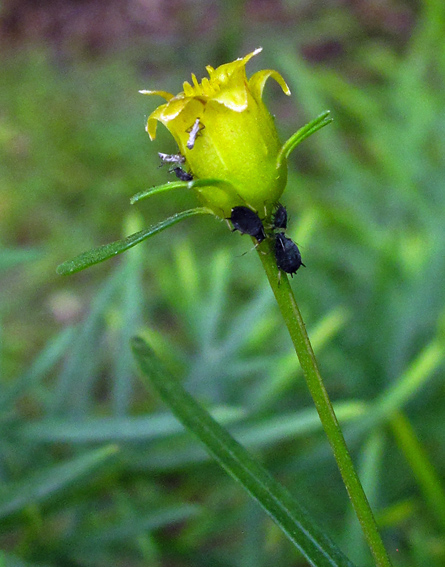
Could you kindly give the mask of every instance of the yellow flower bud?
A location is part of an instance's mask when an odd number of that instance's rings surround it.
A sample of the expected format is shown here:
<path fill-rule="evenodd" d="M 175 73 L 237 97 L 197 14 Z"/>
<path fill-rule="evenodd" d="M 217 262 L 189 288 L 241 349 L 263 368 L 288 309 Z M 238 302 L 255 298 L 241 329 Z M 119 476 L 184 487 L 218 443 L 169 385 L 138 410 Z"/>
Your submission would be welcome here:
<path fill-rule="evenodd" d="M 163 91 L 141 91 L 142 94 L 161 95 L 167 102 L 156 109 L 148 118 L 147 131 L 151 139 L 155 139 L 157 122 L 163 123 L 172 134 L 195 179 L 218 179 L 221 183 L 197 188 L 202 199 L 218 216 L 228 217 L 233 206 L 247 205 L 257 211 L 271 210 L 272 205 L 278 201 L 285 187 L 287 178 L 287 159 L 278 159 L 282 148 L 273 119 L 262 100 L 262 91 L 269 76 L 279 83 L 286 95 L 291 93 L 280 73 L 272 70 L 263 70 L 256 73 L 248 80 L 245 71 L 245 64 L 262 49 L 258 49 L 244 57 L 215 69 L 206 66 L 209 78 L 203 78 L 200 84 L 193 74 L 191 84 L 184 82 L 183 91 L 175 96 Z"/>

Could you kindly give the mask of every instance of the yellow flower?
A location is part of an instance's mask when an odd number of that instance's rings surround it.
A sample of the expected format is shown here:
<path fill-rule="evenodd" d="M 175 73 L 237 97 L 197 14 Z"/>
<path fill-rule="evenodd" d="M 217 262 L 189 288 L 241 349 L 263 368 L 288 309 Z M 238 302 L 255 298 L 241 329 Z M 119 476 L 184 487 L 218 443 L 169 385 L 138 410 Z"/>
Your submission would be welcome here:
<path fill-rule="evenodd" d="M 183 83 L 184 91 L 175 96 L 163 91 L 139 91 L 144 94 L 161 95 L 167 102 L 156 109 L 148 118 L 147 131 L 153 141 L 156 135 L 157 120 L 162 122 L 175 138 L 181 155 L 160 154 L 166 162 L 172 162 L 179 180 L 144 190 L 133 196 L 129 202 L 133 204 L 152 195 L 178 188 L 195 189 L 206 205 L 178 213 L 154 226 L 139 231 L 121 240 L 96 248 L 60 265 L 57 270 L 59 274 L 71 274 L 121 253 L 148 238 L 186 218 L 199 214 L 212 214 L 229 219 L 233 207 L 247 205 L 269 219 L 274 206 L 283 192 L 287 178 L 287 159 L 290 153 L 305 139 L 332 121 L 327 110 L 297 131 L 281 146 L 273 120 L 262 100 L 262 92 L 268 77 L 275 78 L 286 95 L 291 93 L 278 71 L 264 70 L 255 73 L 248 81 L 244 67 L 250 59 L 262 50 L 258 49 L 243 58 L 214 69 L 206 66 L 210 78 L 204 78 L 200 84 L 192 74 L 193 86 L 187 82 Z M 179 167 L 185 161 L 193 176 Z"/>
<path fill-rule="evenodd" d="M 195 183 L 195 187 L 203 200 L 218 216 L 228 217 L 233 206 L 247 205 L 257 211 L 270 211 L 274 203 L 278 201 L 285 187 L 287 179 L 287 164 L 273 119 L 262 100 L 263 87 L 269 77 L 275 79 L 288 96 L 291 92 L 278 71 L 264 70 L 255 73 L 248 81 L 245 70 L 246 63 L 262 49 L 258 49 L 244 57 L 216 68 L 206 67 L 209 76 L 199 83 L 196 76 L 192 74 L 192 84 L 184 82 L 183 91 L 175 96 L 163 91 L 139 91 L 144 94 L 162 96 L 167 102 L 158 107 L 148 118 L 147 131 L 151 139 L 155 139 L 157 122 L 163 123 L 175 138 L 181 154 L 185 157 L 188 168 L 196 179 L 212 181 L 216 184 Z"/>

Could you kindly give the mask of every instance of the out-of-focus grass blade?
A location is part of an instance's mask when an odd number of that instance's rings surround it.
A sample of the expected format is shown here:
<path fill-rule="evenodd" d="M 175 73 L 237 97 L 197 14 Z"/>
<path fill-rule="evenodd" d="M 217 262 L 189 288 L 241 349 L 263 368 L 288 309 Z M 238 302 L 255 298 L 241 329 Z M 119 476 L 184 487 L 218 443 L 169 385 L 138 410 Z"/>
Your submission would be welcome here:
<path fill-rule="evenodd" d="M 174 507 L 170 507 L 155 511 L 151 511 L 145 516 L 136 515 L 138 516 L 120 522 L 110 527 L 101 526 L 96 530 L 90 530 L 87 535 L 79 534 L 81 541 L 77 537 L 74 543 L 82 547 L 101 546 L 115 542 L 125 543 L 148 532 L 158 529 L 164 528 L 182 522 L 199 514 L 201 508 L 197 505 L 183 504 Z"/>
<path fill-rule="evenodd" d="M 358 470 L 360 478 L 368 499 L 373 508 L 377 508 L 380 500 L 380 488 L 382 484 L 382 472 L 384 475 L 384 469 L 382 465 L 382 459 L 384 452 L 385 439 L 382 429 L 376 429 L 366 441 L 363 445 L 358 466 Z M 363 565 L 372 564 L 372 558 L 355 514 L 351 508 L 347 513 L 344 541 L 346 548 L 351 550 L 350 555 L 357 565 Z"/>
<path fill-rule="evenodd" d="M 195 215 L 204 214 L 214 214 L 208 209 L 203 207 L 199 207 L 178 213 L 155 225 L 140 231 L 125 238 L 99 247 L 83 253 L 73 259 L 60 264 L 57 268 L 58 275 L 70 275 L 121 253 L 125 251 L 146 239 L 166 229 L 182 220 Z"/>
<path fill-rule="evenodd" d="M 151 440 L 164 438 L 182 434 L 184 430 L 183 426 L 170 414 L 164 413 L 155 415 L 136 417 L 123 417 L 80 420 L 49 419 L 32 424 L 25 425 L 21 430 L 25 437 L 35 442 L 48 443 L 60 442 L 77 443 L 131 442 L 146 442 Z M 217 407 L 210 411 L 211 415 L 219 421 L 228 423 L 244 418 L 246 413 L 242 408 Z"/>
<path fill-rule="evenodd" d="M 427 503 L 438 524 L 442 530 L 445 530 L 445 491 L 441 477 L 435 469 L 427 453 L 421 444 L 411 424 L 406 416 L 401 412 L 396 412 L 390 421 L 391 428 L 398 444 L 410 466 Z"/>
<path fill-rule="evenodd" d="M 29 369 L 12 383 L 3 393 L 0 400 L 0 410 L 4 410 L 9 409 L 18 397 L 34 386 L 47 375 L 47 374 L 64 353 L 73 340 L 74 332 L 74 328 L 67 328 L 50 340 Z"/>
<path fill-rule="evenodd" d="M 47 563 L 44 564 L 39 562 L 38 564 L 33 562 L 25 561 L 21 559 L 14 555 L 0 551 L 0 567 L 49 567 Z"/>
<path fill-rule="evenodd" d="M 184 390 L 178 381 L 164 372 L 151 349 L 142 339 L 136 338 L 132 340 L 133 351 L 147 386 L 151 384 L 180 421 L 201 440 L 223 468 L 252 495 L 306 558 L 313 567 L 349 567 L 353 565 L 326 535 L 314 523 L 307 514 L 282 485 L 276 482 L 260 464 Z"/>
<path fill-rule="evenodd" d="M 119 325 L 112 328 L 116 343 L 123 346 L 112 349 L 113 368 L 111 374 L 112 408 L 114 416 L 124 416 L 128 414 L 131 403 L 134 384 L 137 379 L 133 363 L 133 358 L 130 346 L 130 339 L 142 325 L 143 301 L 144 296 L 143 289 L 143 255 L 145 251 L 140 247 L 135 247 L 125 255 L 124 277 L 122 283 L 117 289 L 119 301 L 118 311 L 120 320 Z M 138 231 L 142 229 L 142 216 L 134 210 L 126 219 L 124 225 L 124 234 Z"/>
<path fill-rule="evenodd" d="M 418 355 L 412 362 L 403 374 L 377 398 L 370 413 L 369 420 L 374 423 L 382 419 L 388 418 L 393 412 L 402 408 L 404 404 L 422 388 L 430 380 L 434 377 L 436 372 L 444 363 L 445 348 L 441 336 L 432 340 Z"/>
<path fill-rule="evenodd" d="M 73 485 L 89 482 L 99 468 L 109 463 L 117 451 L 116 446 L 110 446 L 92 451 L 81 456 L 64 463 L 34 473 L 20 481 L 2 485 L 0 489 L 0 518 L 7 517 L 28 507 L 44 503 Z"/>
<path fill-rule="evenodd" d="M 122 284 L 125 274 L 125 268 L 119 265 L 116 270 L 110 274 L 104 282 L 92 301 L 88 316 L 81 326 L 77 329 L 62 369 L 57 378 L 57 382 L 47 403 L 47 412 L 53 415 L 67 415 L 79 417 L 84 415 L 90 408 L 93 388 L 97 378 L 100 359 L 98 355 L 102 320 L 113 296 Z"/>
<path fill-rule="evenodd" d="M 252 391 L 251 395 L 255 402 L 256 409 L 268 406 L 292 384 L 294 383 L 295 377 L 301 374 L 301 366 L 295 362 L 295 352 L 292 348 L 285 356 L 281 357 L 267 381 L 259 386 L 256 385 L 256 391 Z M 310 332 L 311 341 L 315 352 L 319 353 L 345 326 L 350 315 L 345 308 L 338 306 L 329 312 Z"/>
<path fill-rule="evenodd" d="M 290 439 L 294 440 L 321 430 L 321 424 L 315 408 L 308 408 L 303 410 L 263 420 L 258 423 L 239 424 L 229 425 L 228 429 L 243 446 L 256 450 L 273 447 L 282 442 Z M 196 444 L 193 439 L 181 439 L 181 443 L 173 443 L 174 438 L 170 435 L 164 439 L 162 443 L 151 445 L 149 450 L 143 450 L 140 446 L 128 448 L 123 457 L 127 462 L 129 467 L 135 470 L 168 471 L 182 470 L 200 463 L 207 462 L 211 457 L 201 446 Z M 337 402 L 334 407 L 337 418 L 343 424 L 357 419 L 366 414 L 366 404 L 359 401 L 349 401 L 347 402 Z M 25 434 L 37 442 L 45 440 L 38 436 L 39 430 L 33 431 L 26 429 Z M 216 419 L 221 420 L 212 412 Z"/>

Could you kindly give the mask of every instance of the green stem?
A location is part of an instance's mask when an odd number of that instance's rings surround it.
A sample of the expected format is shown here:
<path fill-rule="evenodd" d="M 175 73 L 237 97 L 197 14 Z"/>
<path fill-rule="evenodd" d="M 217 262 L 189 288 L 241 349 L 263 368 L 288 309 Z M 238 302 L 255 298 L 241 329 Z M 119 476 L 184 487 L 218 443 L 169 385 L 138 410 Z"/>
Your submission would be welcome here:
<path fill-rule="evenodd" d="M 391 563 L 383 544 L 371 509 L 355 469 L 344 438 L 318 368 L 314 353 L 301 315 L 286 274 L 281 273 L 280 279 L 273 252 L 273 240 L 268 238 L 258 248 L 259 255 L 278 305 L 291 337 L 309 389 L 317 410 L 323 427 L 330 443 L 348 494 L 363 531 L 364 535 L 378 567 L 390 567 Z"/>

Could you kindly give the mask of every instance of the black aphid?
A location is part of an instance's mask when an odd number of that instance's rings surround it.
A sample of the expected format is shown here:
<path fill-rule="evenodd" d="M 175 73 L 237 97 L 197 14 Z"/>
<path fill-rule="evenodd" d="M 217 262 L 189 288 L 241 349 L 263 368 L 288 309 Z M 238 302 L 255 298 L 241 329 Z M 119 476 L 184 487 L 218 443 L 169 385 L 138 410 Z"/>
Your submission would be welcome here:
<path fill-rule="evenodd" d="M 273 228 L 274 230 L 279 229 L 284 229 L 284 231 L 287 227 L 287 211 L 285 206 L 281 204 L 278 204 L 278 206 L 273 216 Z"/>
<path fill-rule="evenodd" d="M 193 150 L 196 140 L 196 139 L 200 133 L 205 127 L 200 121 L 200 118 L 197 118 L 194 123 L 192 127 L 187 130 L 188 134 L 189 132 L 189 137 L 187 142 L 186 145 L 189 150 Z"/>
<path fill-rule="evenodd" d="M 256 213 L 249 208 L 244 206 L 238 206 L 233 208 L 232 208 L 230 220 L 233 226 L 233 231 L 237 230 L 241 232 L 241 234 L 248 234 L 256 239 L 259 243 L 266 239 L 266 234 L 261 220 Z"/>
<path fill-rule="evenodd" d="M 302 262 L 301 255 L 297 245 L 289 238 L 280 232 L 275 235 L 275 256 L 277 265 L 279 269 L 293 276 L 301 266 L 305 266 Z"/>
<path fill-rule="evenodd" d="M 180 167 L 179 166 L 170 170 L 170 171 L 175 173 L 176 177 L 182 181 L 191 181 L 193 180 L 193 176 L 192 174 L 187 172 Z"/>

